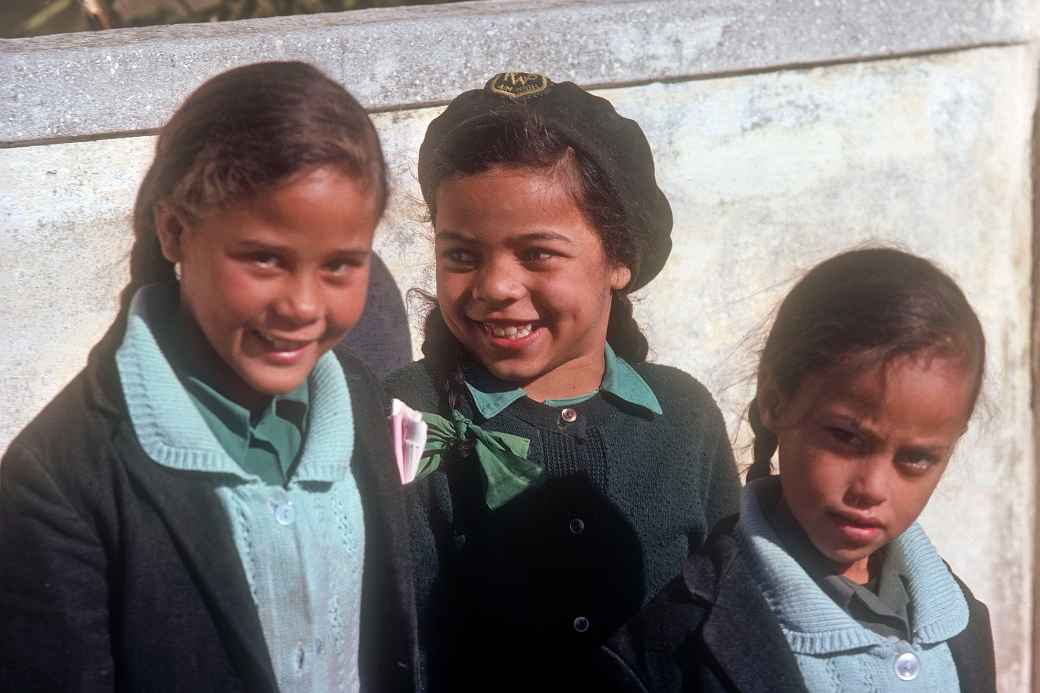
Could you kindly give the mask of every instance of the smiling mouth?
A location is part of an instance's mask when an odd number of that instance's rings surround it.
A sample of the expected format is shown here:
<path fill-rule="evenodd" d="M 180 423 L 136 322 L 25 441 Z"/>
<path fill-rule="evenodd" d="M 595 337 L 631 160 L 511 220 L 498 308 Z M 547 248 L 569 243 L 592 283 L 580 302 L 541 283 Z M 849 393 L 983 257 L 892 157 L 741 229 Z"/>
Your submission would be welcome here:
<path fill-rule="evenodd" d="M 251 330 L 252 334 L 269 346 L 275 351 L 284 352 L 290 352 L 297 351 L 311 344 L 317 340 L 297 340 L 280 338 L 273 335 L 256 330 Z"/>
<path fill-rule="evenodd" d="M 486 322 L 479 322 L 484 331 L 491 336 L 502 339 L 522 339 L 528 337 L 539 326 L 534 322 L 523 323 L 510 323 L 510 324 Z"/>

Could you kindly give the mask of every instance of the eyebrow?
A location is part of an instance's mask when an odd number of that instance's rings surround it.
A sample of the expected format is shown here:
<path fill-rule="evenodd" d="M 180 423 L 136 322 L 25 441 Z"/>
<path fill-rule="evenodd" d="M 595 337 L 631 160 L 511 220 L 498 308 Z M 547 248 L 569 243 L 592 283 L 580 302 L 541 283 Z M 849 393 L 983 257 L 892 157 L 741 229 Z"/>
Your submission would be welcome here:
<path fill-rule="evenodd" d="M 881 438 L 874 429 L 868 426 L 864 426 L 860 421 L 845 414 L 839 414 L 838 417 L 843 423 L 855 429 L 859 434 L 864 436 L 873 441 L 877 441 Z M 940 444 L 935 445 L 917 444 L 912 444 L 901 448 L 905 451 L 917 454 L 924 454 L 925 456 L 940 457 L 946 452 L 947 446 Z"/>
<path fill-rule="evenodd" d="M 276 252 L 286 252 L 295 253 L 296 249 L 290 244 L 272 243 L 254 239 L 244 239 L 236 244 L 236 248 L 241 252 L 261 251 Z M 372 254 L 372 249 L 365 247 L 340 247 L 332 250 L 331 254 L 357 256 L 355 257 L 363 258 Z"/>
<path fill-rule="evenodd" d="M 572 239 L 564 235 L 550 231 L 533 231 L 508 239 L 513 242 L 554 241 L 571 244 L 575 243 Z M 435 232 L 436 238 L 461 242 L 478 242 L 475 236 L 451 230 L 444 230 Z"/>

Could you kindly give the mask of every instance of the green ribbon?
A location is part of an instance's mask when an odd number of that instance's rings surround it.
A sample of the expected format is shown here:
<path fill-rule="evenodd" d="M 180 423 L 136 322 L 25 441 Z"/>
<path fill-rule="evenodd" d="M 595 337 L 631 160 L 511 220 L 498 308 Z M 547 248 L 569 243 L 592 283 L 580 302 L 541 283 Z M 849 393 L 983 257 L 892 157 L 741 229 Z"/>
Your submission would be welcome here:
<path fill-rule="evenodd" d="M 447 454 L 462 441 L 473 440 L 474 451 L 485 478 L 485 500 L 488 507 L 495 511 L 526 489 L 542 475 L 543 468 L 527 459 L 530 441 L 522 437 L 500 432 L 486 431 L 465 417 L 457 410 L 452 410 L 450 419 L 434 414 L 422 412 L 422 416 L 428 427 L 426 445 L 416 475 L 417 480 L 429 475 L 439 468 Z"/>

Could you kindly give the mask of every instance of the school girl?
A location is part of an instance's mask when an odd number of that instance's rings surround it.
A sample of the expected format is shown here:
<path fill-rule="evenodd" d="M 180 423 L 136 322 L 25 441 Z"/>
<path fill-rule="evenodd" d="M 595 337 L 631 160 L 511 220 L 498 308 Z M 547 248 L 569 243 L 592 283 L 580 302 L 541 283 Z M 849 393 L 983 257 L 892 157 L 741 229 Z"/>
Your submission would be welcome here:
<path fill-rule="evenodd" d="M 385 169 L 378 138 L 364 111 L 344 89 L 308 64 L 287 62 L 249 65 L 213 77 L 187 99 L 159 134 L 155 157 L 137 195 L 130 280 L 117 321 L 91 353 L 86 367 L 13 441 L 0 466 L 0 689 L 12 691 L 395 691 L 413 688 L 414 606 L 402 493 L 392 465 L 379 384 L 356 358 L 331 352 L 363 309 L 374 230 L 387 200 Z"/>
<path fill-rule="evenodd" d="M 425 324 L 424 359 L 389 377 L 387 392 L 425 415 L 430 428 L 427 463 L 436 470 L 410 484 L 425 682 L 435 691 L 563 689 L 588 686 L 586 659 L 674 573 L 690 547 L 700 544 L 716 521 L 736 509 L 738 481 L 721 413 L 704 387 L 678 369 L 646 363 L 648 344 L 634 320 L 627 294 L 646 285 L 662 268 L 670 250 L 671 210 L 655 179 L 651 150 L 638 124 L 619 115 L 608 101 L 573 85 L 526 73 L 504 73 L 457 97 L 429 127 L 419 155 L 418 177 L 435 231 L 437 301 Z"/>
<path fill-rule="evenodd" d="M 754 458 L 739 517 L 722 522 L 704 547 L 687 560 L 680 575 L 607 644 L 604 662 L 615 673 L 615 686 L 603 689 L 637 692 L 688 691 L 892 691 L 995 692 L 993 649 L 988 612 L 942 560 L 916 521 L 944 472 L 972 414 L 984 374 L 985 340 L 977 317 L 956 284 L 928 261 L 891 248 L 851 250 L 811 269 L 782 302 L 760 359 L 756 397 L 749 406 L 755 437 Z M 770 476 L 770 459 L 779 450 L 779 476 Z"/>

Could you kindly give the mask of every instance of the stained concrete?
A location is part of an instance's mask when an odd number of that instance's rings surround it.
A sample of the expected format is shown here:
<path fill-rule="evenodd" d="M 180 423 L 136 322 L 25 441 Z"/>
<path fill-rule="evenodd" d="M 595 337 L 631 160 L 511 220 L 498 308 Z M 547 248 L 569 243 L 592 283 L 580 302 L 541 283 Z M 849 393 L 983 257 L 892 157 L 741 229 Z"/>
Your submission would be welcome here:
<path fill-rule="evenodd" d="M 482 83 L 490 74 L 509 69 L 539 71 L 583 84 L 604 85 L 699 76 L 1027 41 L 1036 31 L 1034 0 L 729 0 L 706 3 L 683 0 L 498 0 L 434 6 L 384 9 L 211 24 L 145 28 L 0 41 L 0 144 L 142 131 L 159 127 L 188 92 L 207 78 L 233 66 L 262 60 L 301 59 L 317 64 L 353 90 L 366 107 L 380 110 L 446 102 L 460 85 Z"/>

